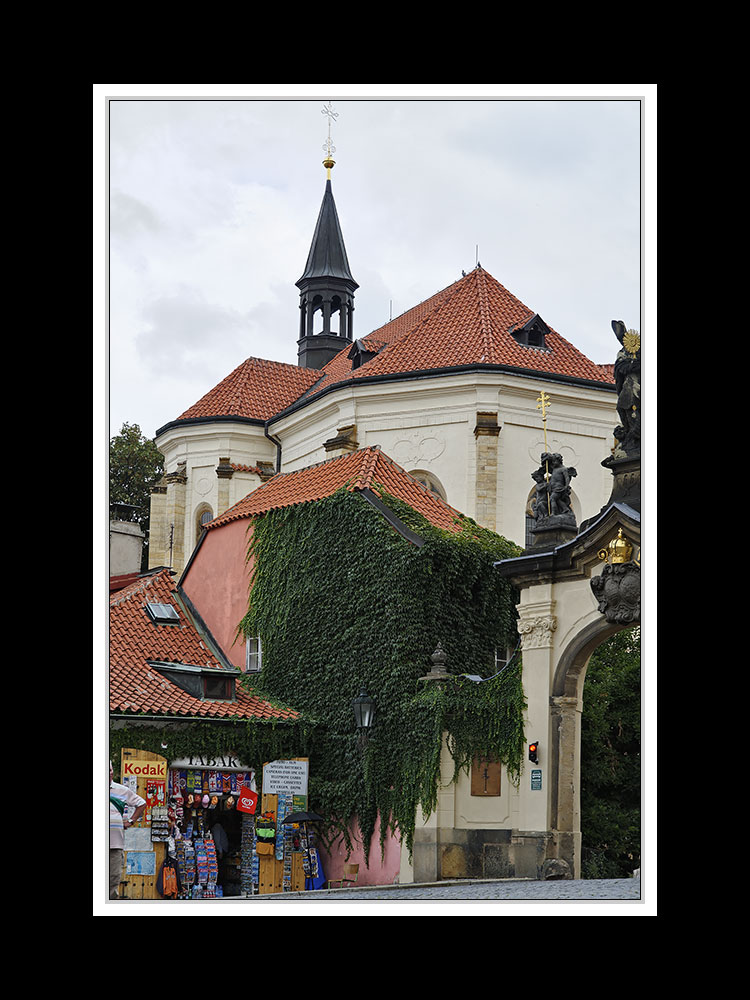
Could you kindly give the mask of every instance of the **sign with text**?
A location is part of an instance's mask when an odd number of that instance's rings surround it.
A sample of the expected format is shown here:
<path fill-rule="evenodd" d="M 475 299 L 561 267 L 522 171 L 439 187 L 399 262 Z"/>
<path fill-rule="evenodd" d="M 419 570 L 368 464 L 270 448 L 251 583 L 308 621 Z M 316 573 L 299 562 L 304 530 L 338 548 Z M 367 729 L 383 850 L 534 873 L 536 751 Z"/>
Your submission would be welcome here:
<path fill-rule="evenodd" d="M 263 782 L 262 786 L 264 794 L 276 794 L 283 793 L 306 796 L 307 792 L 309 763 L 307 759 L 281 760 L 263 764 Z"/>
<path fill-rule="evenodd" d="M 135 759 L 125 759 L 122 763 L 122 779 L 130 777 L 143 778 L 166 779 L 167 775 L 167 769 L 166 760 Z"/>
<path fill-rule="evenodd" d="M 531 790 L 542 790 L 542 769 L 531 769 Z"/>
<path fill-rule="evenodd" d="M 187 757 L 171 761 L 170 769 L 215 770 L 226 772 L 236 771 L 249 772 L 253 770 L 242 763 L 231 753 L 214 755 L 191 755 Z"/>

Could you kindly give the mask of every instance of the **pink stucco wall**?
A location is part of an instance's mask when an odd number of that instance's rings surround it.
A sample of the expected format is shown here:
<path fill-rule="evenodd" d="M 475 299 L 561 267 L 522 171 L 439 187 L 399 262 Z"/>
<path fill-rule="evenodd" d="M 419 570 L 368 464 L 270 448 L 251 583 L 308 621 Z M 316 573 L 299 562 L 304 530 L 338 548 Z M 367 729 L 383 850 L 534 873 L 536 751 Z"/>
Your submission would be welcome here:
<path fill-rule="evenodd" d="M 326 880 L 339 879 L 343 876 L 345 863 L 359 864 L 358 885 L 380 885 L 393 884 L 398 878 L 400 866 L 400 843 L 397 838 L 389 836 L 386 841 L 384 854 L 381 860 L 380 825 L 378 819 L 370 848 L 370 863 L 369 868 L 365 866 L 364 850 L 361 844 L 356 843 L 352 854 L 347 856 L 346 847 L 341 838 L 332 847 L 330 853 L 326 851 L 322 844 L 318 845 Z"/>
<path fill-rule="evenodd" d="M 251 564 L 245 563 L 251 523 L 242 518 L 208 532 L 182 581 L 182 588 L 192 602 L 223 651 L 234 666 L 245 669 L 245 643 L 243 637 L 236 639 L 238 625 L 247 612 Z"/>
<path fill-rule="evenodd" d="M 251 566 L 246 560 L 251 522 L 238 520 L 209 531 L 182 580 L 182 587 L 225 654 L 234 666 L 245 668 L 245 644 L 243 638 L 236 640 L 237 626 L 247 612 Z M 358 885 L 380 885 L 393 883 L 398 876 L 400 865 L 400 845 L 397 839 L 389 837 L 381 860 L 380 829 L 378 824 L 372 839 L 369 869 L 365 864 L 363 848 L 354 835 L 355 849 L 348 857 L 344 843 L 337 840 L 329 854 L 319 843 L 324 872 L 327 879 L 341 878 L 346 862 L 360 864 Z"/>

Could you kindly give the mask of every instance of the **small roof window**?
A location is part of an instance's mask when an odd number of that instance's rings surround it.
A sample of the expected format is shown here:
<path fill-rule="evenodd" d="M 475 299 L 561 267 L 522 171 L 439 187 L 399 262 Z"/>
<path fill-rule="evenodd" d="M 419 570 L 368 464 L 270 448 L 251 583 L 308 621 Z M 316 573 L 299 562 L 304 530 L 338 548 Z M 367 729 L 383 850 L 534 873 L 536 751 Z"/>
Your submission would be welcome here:
<path fill-rule="evenodd" d="M 544 350 L 548 349 L 546 343 L 546 337 L 549 332 L 549 328 L 539 315 L 535 314 L 526 323 L 521 326 L 511 329 L 510 332 L 516 341 L 523 346 L 527 347 L 531 347 Z"/>
<path fill-rule="evenodd" d="M 179 624 L 180 619 L 176 610 L 171 604 L 159 603 L 150 603 L 146 603 L 146 609 L 153 622 L 160 624 Z"/>

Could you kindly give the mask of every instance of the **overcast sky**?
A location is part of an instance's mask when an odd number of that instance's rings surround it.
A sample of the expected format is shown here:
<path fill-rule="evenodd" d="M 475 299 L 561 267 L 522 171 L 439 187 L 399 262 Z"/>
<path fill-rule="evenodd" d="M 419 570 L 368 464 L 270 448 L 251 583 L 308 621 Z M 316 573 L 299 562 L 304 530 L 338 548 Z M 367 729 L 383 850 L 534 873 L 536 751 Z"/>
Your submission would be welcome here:
<path fill-rule="evenodd" d="M 296 364 L 299 292 L 294 283 L 303 271 L 325 186 L 324 152 L 329 121 L 322 108 L 332 100 L 333 190 L 353 275 L 357 283 L 354 332 L 359 338 L 459 278 L 477 263 L 595 362 L 612 362 L 619 346 L 609 325 L 613 318 L 642 330 L 643 244 L 643 174 L 650 146 L 643 142 L 644 110 L 655 115 L 654 85 L 620 85 L 592 91 L 555 88 L 511 90 L 461 93 L 457 87 L 430 85 L 407 97 L 331 85 L 296 88 L 293 98 L 282 91 L 178 85 L 159 89 L 141 85 L 95 85 L 95 159 L 101 153 L 101 175 L 95 165 L 95 195 L 108 204 L 94 244 L 109 253 L 103 280 L 108 329 L 102 351 L 108 436 L 118 433 L 123 422 L 136 423 L 147 436 L 178 416 L 250 355 Z"/>

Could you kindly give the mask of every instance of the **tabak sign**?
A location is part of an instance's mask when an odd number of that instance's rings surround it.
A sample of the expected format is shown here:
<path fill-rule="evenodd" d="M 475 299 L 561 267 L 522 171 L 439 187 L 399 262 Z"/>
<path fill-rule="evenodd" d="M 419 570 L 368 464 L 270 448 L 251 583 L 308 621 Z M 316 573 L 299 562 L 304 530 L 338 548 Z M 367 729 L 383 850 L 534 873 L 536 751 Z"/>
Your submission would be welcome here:
<path fill-rule="evenodd" d="M 122 778 L 131 777 L 161 779 L 166 780 L 167 774 L 167 765 L 165 760 L 126 759 L 122 765 Z"/>

